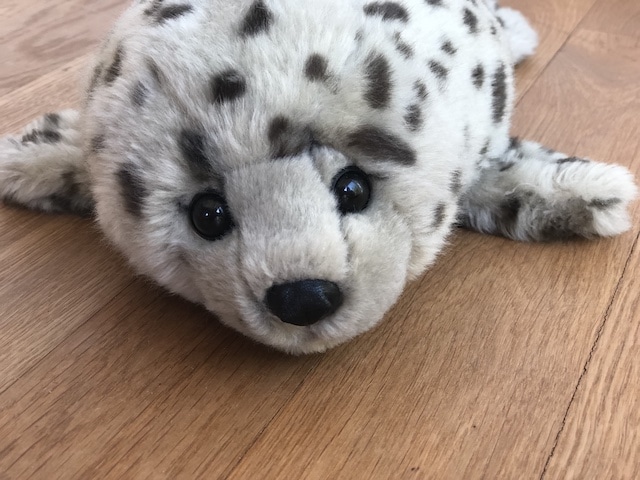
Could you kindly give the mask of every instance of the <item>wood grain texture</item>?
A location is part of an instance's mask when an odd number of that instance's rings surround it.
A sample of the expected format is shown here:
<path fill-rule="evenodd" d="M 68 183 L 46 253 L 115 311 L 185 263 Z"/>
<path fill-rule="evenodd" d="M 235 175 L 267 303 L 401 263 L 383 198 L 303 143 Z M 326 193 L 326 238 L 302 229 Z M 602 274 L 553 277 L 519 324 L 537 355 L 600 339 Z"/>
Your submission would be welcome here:
<path fill-rule="evenodd" d="M 563 479 L 606 478 L 639 478 L 640 468 L 640 255 L 637 239 L 617 288 L 617 292 L 602 321 L 598 335 L 575 391 L 545 470 L 544 478 Z M 592 74 L 582 82 L 584 97 L 594 99 L 590 104 L 594 114 L 606 127 L 603 133 L 614 132 L 618 140 L 616 146 L 607 152 L 599 130 L 585 128 L 584 123 L 576 126 L 585 132 L 581 147 L 594 150 L 601 144 L 600 155 L 608 155 L 612 161 L 629 161 L 637 173 L 640 163 L 640 32 L 640 3 L 616 0 L 612 2 L 598 2 L 567 45 L 565 59 L 560 68 L 580 69 L 589 64 L 597 64 L 599 69 L 590 69 Z M 614 106 L 625 102 L 629 107 L 624 113 Z"/>
<path fill-rule="evenodd" d="M 162 478 L 309 479 L 639 478 L 640 474 L 639 263 L 640 205 L 633 205 L 633 231 L 615 239 L 542 245 L 520 243 L 459 231 L 435 267 L 410 286 L 379 328 L 324 355 L 295 358 L 269 351 L 220 326 L 208 313 L 136 278 L 117 253 L 106 244 L 91 221 L 64 216 L 46 216 L 0 205 L 0 479 Z M 629 166 L 637 174 L 640 170 L 640 49 L 637 25 L 640 5 L 634 0 L 513 0 L 508 3 L 529 15 L 543 36 L 540 53 L 519 70 L 520 97 L 514 132 L 576 154 Z M 35 115 L 79 103 L 78 89 L 90 49 L 128 1 L 45 0 L 9 0 L 0 5 L 0 133 L 15 131 Z"/>
<path fill-rule="evenodd" d="M 51 70 L 76 58 L 81 54 L 91 52 L 108 31 L 118 14 L 128 2 L 121 0 L 58 0 L 54 2 L 36 1 L 4 0 L 0 8 L 0 56 L 4 65 L 0 72 L 0 95 L 7 94 L 14 88 L 34 80 Z"/>

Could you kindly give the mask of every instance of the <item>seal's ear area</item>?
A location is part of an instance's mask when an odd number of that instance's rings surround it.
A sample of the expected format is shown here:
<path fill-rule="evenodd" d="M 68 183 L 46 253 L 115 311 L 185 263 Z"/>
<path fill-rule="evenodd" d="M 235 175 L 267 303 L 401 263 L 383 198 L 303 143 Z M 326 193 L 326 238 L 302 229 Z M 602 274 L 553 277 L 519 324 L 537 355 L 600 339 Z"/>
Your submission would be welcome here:
<path fill-rule="evenodd" d="M 93 213 L 93 200 L 90 193 L 89 180 L 81 133 L 79 129 L 80 119 L 78 112 L 71 109 L 57 113 L 50 113 L 38 119 L 26 127 L 21 135 L 0 138 L 0 197 L 5 203 L 21 205 L 31 209 L 48 212 L 71 213 L 86 215 Z"/>

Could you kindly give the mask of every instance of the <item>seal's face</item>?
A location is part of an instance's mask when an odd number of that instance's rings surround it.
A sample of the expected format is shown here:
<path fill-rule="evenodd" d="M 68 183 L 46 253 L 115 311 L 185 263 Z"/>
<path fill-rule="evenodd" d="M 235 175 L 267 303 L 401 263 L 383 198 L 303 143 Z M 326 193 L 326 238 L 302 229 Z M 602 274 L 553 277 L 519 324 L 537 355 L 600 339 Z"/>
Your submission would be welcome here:
<path fill-rule="evenodd" d="M 291 352 L 322 351 L 374 326 L 400 295 L 407 279 L 420 273 L 436 257 L 455 218 L 460 191 L 472 175 L 481 147 L 489 148 L 490 131 L 508 128 L 510 71 L 500 59 L 502 54 L 492 33 L 474 33 L 474 42 L 454 42 L 456 35 L 469 35 L 468 19 L 455 9 L 414 0 L 410 9 L 391 3 L 327 1 L 303 5 L 292 1 L 214 2 L 169 5 L 159 2 L 138 2 L 124 15 L 106 45 L 94 75 L 86 107 L 90 167 L 99 220 L 105 232 L 143 273 L 217 314 L 223 322 L 257 340 Z M 436 14 L 450 21 L 442 24 L 442 36 L 419 35 Z M 462 47 L 488 58 L 482 69 Z M 495 76 L 493 90 L 480 91 L 490 75 Z M 487 12 L 479 6 L 472 18 L 479 22 Z M 494 94 L 500 94 L 497 118 Z"/>

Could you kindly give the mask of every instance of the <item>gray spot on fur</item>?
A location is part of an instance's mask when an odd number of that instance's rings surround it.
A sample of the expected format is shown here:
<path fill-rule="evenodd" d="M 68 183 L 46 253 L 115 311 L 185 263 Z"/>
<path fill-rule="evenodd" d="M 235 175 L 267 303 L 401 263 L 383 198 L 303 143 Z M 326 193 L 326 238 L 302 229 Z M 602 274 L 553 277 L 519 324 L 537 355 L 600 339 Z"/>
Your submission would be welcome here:
<path fill-rule="evenodd" d="M 483 87 L 485 77 L 485 73 L 484 68 L 482 65 L 478 64 L 474 69 L 472 72 L 472 81 L 474 86 L 479 89 Z"/>
<path fill-rule="evenodd" d="M 311 55 L 308 59 L 306 63 L 304 72 L 307 79 L 311 81 L 318 81 L 325 82 L 328 78 L 327 69 L 328 71 L 328 61 L 326 57 L 322 55 L 316 53 Z"/>
<path fill-rule="evenodd" d="M 500 167 L 499 170 L 500 172 L 504 172 L 509 170 L 515 166 L 515 162 L 514 161 L 511 161 L 507 162 L 503 162 Z"/>
<path fill-rule="evenodd" d="M 175 19 L 193 11 L 193 6 L 188 4 L 184 4 L 170 5 L 163 7 L 163 0 L 155 0 L 150 7 L 146 9 L 144 13 L 148 16 L 153 18 L 156 24 L 161 24 L 169 20 Z"/>
<path fill-rule="evenodd" d="M 59 128 L 61 119 L 59 114 L 55 113 L 49 113 L 44 116 L 44 121 L 48 128 L 54 129 L 55 128 Z"/>
<path fill-rule="evenodd" d="M 394 2 L 373 2 L 364 6 L 364 11 L 366 15 L 373 16 L 380 16 L 384 21 L 393 20 L 398 20 L 405 23 L 409 21 L 409 15 L 406 9 L 398 3 Z"/>
<path fill-rule="evenodd" d="M 400 32 L 396 32 L 394 36 L 394 40 L 396 49 L 404 58 L 409 59 L 414 56 L 414 50 L 412 46 L 403 41 L 402 37 Z"/>
<path fill-rule="evenodd" d="M 188 129 L 183 129 L 180 133 L 177 140 L 178 147 L 186 164 L 194 177 L 198 179 L 207 178 L 213 174 L 213 168 L 211 160 L 207 154 L 206 140 L 204 135 L 194 130 Z"/>
<path fill-rule="evenodd" d="M 458 169 L 454 171 L 451 178 L 450 187 L 451 192 L 455 195 L 459 195 L 462 189 L 462 171 Z"/>
<path fill-rule="evenodd" d="M 122 65 L 124 53 L 123 47 L 121 45 L 116 48 L 113 60 L 111 64 L 107 69 L 105 76 L 105 82 L 110 85 L 121 75 L 122 69 Z"/>
<path fill-rule="evenodd" d="M 93 203 L 87 201 L 88 197 L 87 193 L 83 191 L 82 185 L 77 179 L 76 172 L 70 169 L 61 176 L 62 184 L 60 188 L 56 193 L 46 198 L 52 211 L 64 213 L 72 213 L 79 214 L 83 216 L 88 216 L 92 214 L 93 210 Z"/>
<path fill-rule="evenodd" d="M 439 229 L 443 224 L 446 218 L 446 209 L 447 205 L 443 202 L 437 205 L 435 209 L 433 214 L 434 218 L 431 227 L 434 231 L 435 230 Z"/>
<path fill-rule="evenodd" d="M 590 163 L 589 160 L 573 156 L 574 157 L 569 157 L 555 161 L 559 165 L 563 165 L 573 163 Z"/>
<path fill-rule="evenodd" d="M 446 82 L 447 78 L 449 74 L 449 70 L 441 63 L 432 59 L 429 63 L 429 67 L 432 72 L 438 79 L 442 83 Z"/>
<path fill-rule="evenodd" d="M 104 68 L 102 64 L 98 64 L 94 69 L 92 75 L 88 89 L 88 94 L 91 96 L 99 84 L 100 78 L 102 76 L 103 68 Z"/>
<path fill-rule="evenodd" d="M 308 127 L 297 128 L 286 116 L 280 115 L 273 118 L 268 126 L 267 137 L 271 146 L 272 154 L 273 158 L 278 158 L 296 156 L 311 148 L 314 142 L 313 135 Z"/>
<path fill-rule="evenodd" d="M 421 129 L 424 122 L 423 118 L 422 109 L 419 104 L 413 104 L 408 107 L 407 112 L 404 117 L 405 123 L 407 124 L 410 131 L 415 132 Z"/>
<path fill-rule="evenodd" d="M 211 84 L 212 103 L 223 103 L 232 101 L 242 96 L 246 93 L 247 86 L 245 78 L 236 70 L 230 69 L 212 77 Z"/>
<path fill-rule="evenodd" d="M 414 84 L 414 89 L 419 99 L 423 101 L 427 99 L 428 97 L 428 90 L 425 83 L 421 80 L 417 80 Z"/>
<path fill-rule="evenodd" d="M 441 50 L 448 55 L 452 56 L 456 54 L 457 50 L 453 45 L 451 41 L 448 40 L 443 42 L 441 46 Z"/>
<path fill-rule="evenodd" d="M 368 87 L 365 95 L 365 99 L 371 108 L 376 109 L 382 109 L 387 107 L 391 99 L 391 93 L 392 85 L 390 64 L 382 54 L 378 54 L 369 58 L 366 67 L 366 76 L 368 83 Z"/>
<path fill-rule="evenodd" d="M 347 138 L 347 147 L 368 158 L 384 161 L 389 161 L 405 165 L 413 165 L 416 161 L 416 155 L 409 145 L 400 138 L 393 134 L 371 125 L 367 125 L 351 133 Z"/>
<path fill-rule="evenodd" d="M 471 34 L 476 34 L 478 31 L 478 19 L 476 15 L 469 9 L 465 8 L 463 12 L 463 20 L 465 24 L 468 28 Z"/>
<path fill-rule="evenodd" d="M 148 88 L 140 81 L 135 83 L 135 85 L 131 92 L 131 100 L 134 105 L 138 107 L 142 107 L 146 102 L 147 97 L 149 92 Z"/>
<path fill-rule="evenodd" d="M 622 200 L 619 198 L 610 198 L 608 199 L 595 199 L 589 202 L 588 206 L 600 210 L 605 210 L 612 207 L 616 206 L 622 203 Z"/>
<path fill-rule="evenodd" d="M 124 206 L 127 212 L 136 218 L 140 218 L 148 192 L 142 180 L 138 166 L 129 163 L 121 166 L 116 175 L 118 184 L 120 188 Z"/>
<path fill-rule="evenodd" d="M 243 20 L 240 27 L 240 34 L 244 37 L 252 37 L 268 31 L 272 24 L 274 19 L 272 12 L 268 8 L 263 0 L 256 0 L 250 7 Z"/>
<path fill-rule="evenodd" d="M 104 135 L 102 134 L 98 134 L 93 137 L 90 142 L 90 148 L 92 153 L 98 153 L 104 150 L 106 146 L 106 139 Z"/>
<path fill-rule="evenodd" d="M 502 121 L 506 112 L 507 100 L 507 80 L 506 67 L 502 63 L 494 75 L 492 83 L 493 111 L 493 119 L 494 123 L 498 123 Z"/>
<path fill-rule="evenodd" d="M 43 143 L 48 144 L 52 144 L 60 142 L 62 138 L 59 132 L 50 129 L 40 130 L 36 129 L 22 136 L 21 140 L 22 144 L 32 143 L 37 144 Z"/>

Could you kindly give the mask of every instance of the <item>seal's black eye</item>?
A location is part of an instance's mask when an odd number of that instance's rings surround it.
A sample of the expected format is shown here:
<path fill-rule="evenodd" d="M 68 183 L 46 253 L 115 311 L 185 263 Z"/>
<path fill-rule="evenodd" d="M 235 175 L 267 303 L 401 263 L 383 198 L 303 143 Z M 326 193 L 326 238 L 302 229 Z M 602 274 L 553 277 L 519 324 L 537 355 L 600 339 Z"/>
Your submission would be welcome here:
<path fill-rule="evenodd" d="M 202 237 L 208 240 L 212 241 L 220 239 L 232 229 L 234 225 L 230 210 L 223 197 L 217 193 L 211 192 L 197 194 L 193 199 L 190 206 L 190 215 L 191 223 L 195 231 Z"/>
<path fill-rule="evenodd" d="M 360 169 L 352 166 L 343 170 L 335 177 L 333 185 L 333 191 L 337 198 L 340 211 L 344 214 L 361 212 L 368 206 L 371 195 L 371 184 L 366 173 Z"/>

